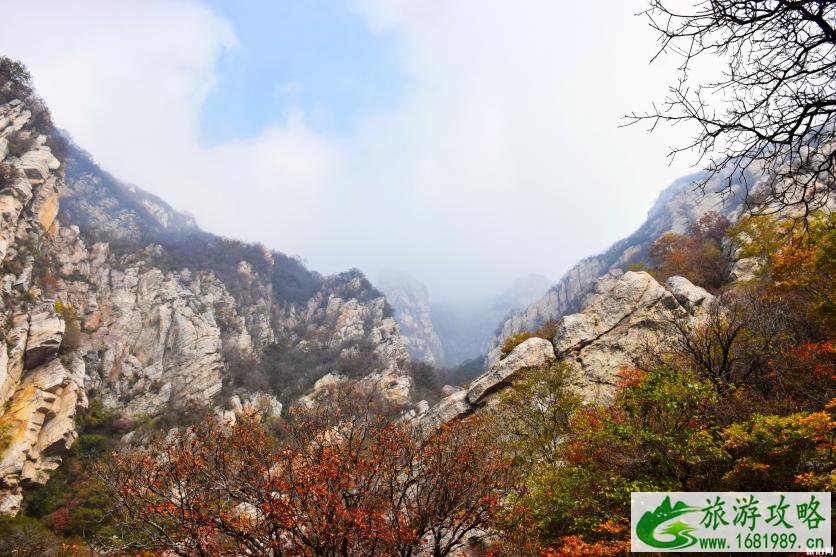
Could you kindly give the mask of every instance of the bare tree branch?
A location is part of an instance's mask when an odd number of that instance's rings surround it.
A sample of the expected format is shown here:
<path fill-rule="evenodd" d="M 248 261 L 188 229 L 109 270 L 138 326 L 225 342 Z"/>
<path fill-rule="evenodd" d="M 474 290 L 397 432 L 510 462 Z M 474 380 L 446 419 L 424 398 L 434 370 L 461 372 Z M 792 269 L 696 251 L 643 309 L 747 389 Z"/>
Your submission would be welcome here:
<path fill-rule="evenodd" d="M 687 13 L 679 13 L 667 8 L 665 0 L 651 0 L 649 9 L 643 12 L 659 36 L 659 49 L 653 60 L 666 55 L 680 58 L 679 75 L 664 102 L 643 113 L 628 114 L 625 125 L 647 122 L 652 132 L 661 123 L 693 123 L 698 133 L 688 142 L 671 150 L 671 158 L 685 152 L 697 152 L 697 163 L 707 170 L 696 186 L 705 191 L 710 182 L 720 181 L 722 194 L 733 195 L 740 187 L 750 210 L 768 214 L 789 208 L 806 223 L 810 214 L 825 208 L 834 184 L 836 109 L 836 5 L 832 0 L 704 0 Z M 721 78 L 705 83 L 693 83 L 690 74 L 695 60 L 713 56 L 723 60 L 726 66 Z"/>

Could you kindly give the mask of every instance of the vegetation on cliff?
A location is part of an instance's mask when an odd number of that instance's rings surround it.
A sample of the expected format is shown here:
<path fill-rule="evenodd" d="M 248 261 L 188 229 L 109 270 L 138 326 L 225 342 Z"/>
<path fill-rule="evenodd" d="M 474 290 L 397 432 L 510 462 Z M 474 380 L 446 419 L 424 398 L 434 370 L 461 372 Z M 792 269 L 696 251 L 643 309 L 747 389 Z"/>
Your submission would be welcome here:
<path fill-rule="evenodd" d="M 70 553 L 214 555 L 225 554 L 361 555 L 449 555 L 465 545 L 489 555 L 625 555 L 629 549 L 631 491 L 835 490 L 836 471 L 836 222 L 832 214 L 834 99 L 829 73 L 836 36 L 830 2 L 707 2 L 690 15 L 676 15 L 654 0 L 649 11 L 666 47 L 685 54 L 684 72 L 694 56 L 709 52 L 731 53 L 729 80 L 690 90 L 682 80 L 664 109 L 636 120 L 696 121 L 702 127 L 692 146 L 713 159 L 707 176 L 737 177 L 745 187 L 756 169 L 763 170 L 759 202 L 736 223 L 708 212 L 684 231 L 656 237 L 646 254 L 650 272 L 608 276 L 596 310 L 508 338 L 500 352 L 523 361 L 524 343 L 546 349 L 536 362 L 490 369 L 468 390 L 456 390 L 445 399 L 449 411 L 423 430 L 420 410 L 382 398 L 359 379 L 382 367 L 376 347 L 364 341 L 332 342 L 340 314 L 326 309 L 351 289 L 351 304 L 374 302 L 376 315 L 387 315 L 385 302 L 358 271 L 327 279 L 306 269 L 300 261 L 253 246 L 196 233 L 163 242 L 152 263 L 163 269 L 213 270 L 239 302 L 252 303 L 269 289 L 283 308 L 321 310 L 330 331 L 302 321 L 269 338 L 260 355 L 227 359 L 227 389 L 268 390 L 281 394 L 290 411 L 261 420 L 255 414 L 199 413 L 180 407 L 176 414 L 126 420 L 94 402 L 79 418 L 80 435 L 61 467 L 44 486 L 26 492 L 21 516 L 0 519 L 0 553 L 55 556 Z M 647 342 L 618 373 L 593 378 L 610 389 L 590 395 L 582 390 L 571 356 L 619 327 L 670 330 L 664 342 Z M 22 66 L 0 57 L 0 94 L 32 97 L 30 77 Z M 73 305 L 59 301 L 52 306 L 67 327 L 60 344 L 64 354 L 78 348 L 81 331 Z M 433 367 L 417 365 L 411 369 L 421 396 L 434 396 L 442 385 Z M 730 109 L 712 113 L 697 91 L 731 89 Z M 558 350 L 557 329 L 571 327 L 594 334 Z M 639 303 L 617 288 L 627 282 L 642 289 L 639 301 L 658 312 L 634 317 Z M 300 399 L 316 380 L 332 370 L 346 377 Z M 349 319 L 340 327 L 372 335 L 369 323 Z M 28 137 L 15 135 L 8 144 L 12 154 L 26 149 Z M 615 368 L 621 361 L 601 358 L 585 365 Z M 0 165 L 0 188 L 18 177 Z M 678 276 L 689 280 L 687 291 L 673 292 Z M 713 152 L 721 137 L 732 143 L 725 151 Z M 11 271 L 23 275 L 25 260 L 18 260 Z M 41 274 L 40 285 L 49 290 L 51 274 Z M 774 92 L 752 105 L 765 88 Z M 38 125 L 51 125 L 42 110 Z"/>
<path fill-rule="evenodd" d="M 747 245 L 744 254 L 766 254 L 757 277 L 748 283 L 720 284 L 726 292 L 721 304 L 698 329 L 678 329 L 679 339 L 670 346 L 651 346 L 643 369 L 624 368 L 613 403 L 581 405 L 561 365 L 533 371 L 512 391 L 503 397 L 500 414 L 509 425 L 523 478 L 520 491 L 511 499 L 511 539 L 524 539 L 533 547 L 550 548 L 559 555 L 589 554 L 621 555 L 629 548 L 629 504 L 631 491 L 833 490 L 836 479 L 836 351 L 832 307 L 836 231 L 830 215 L 811 215 L 809 233 L 768 216 L 745 221 L 738 227 L 735 241 Z M 751 234 L 753 226 L 784 233 Z"/>

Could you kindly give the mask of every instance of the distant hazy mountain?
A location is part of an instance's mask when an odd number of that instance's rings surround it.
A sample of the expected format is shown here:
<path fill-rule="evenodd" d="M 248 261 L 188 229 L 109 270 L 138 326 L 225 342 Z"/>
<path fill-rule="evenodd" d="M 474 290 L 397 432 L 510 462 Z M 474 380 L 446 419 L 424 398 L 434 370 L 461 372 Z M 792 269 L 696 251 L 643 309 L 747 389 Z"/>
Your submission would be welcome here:
<path fill-rule="evenodd" d="M 484 354 L 489 347 L 496 324 L 512 313 L 521 310 L 539 298 L 548 290 L 550 283 L 549 279 L 541 275 L 532 274 L 518 279 L 506 290 L 495 296 L 458 304 L 452 303 L 436 304 L 432 306 L 433 324 L 441 340 L 445 357 L 442 363 L 449 368 Z"/>
<path fill-rule="evenodd" d="M 678 179 L 662 191 L 651 209 L 644 223 L 632 234 L 614 244 L 603 253 L 585 258 L 572 267 L 560 280 L 541 296 L 504 319 L 500 319 L 488 344 L 486 365 L 490 366 L 499 359 L 498 347 L 504 338 L 522 331 L 534 330 L 548 320 L 579 311 L 585 298 L 591 291 L 597 279 L 615 268 L 627 269 L 631 265 L 647 262 L 648 249 L 657 238 L 667 232 L 685 232 L 690 224 L 709 211 L 714 211 L 724 214 L 734 221 L 741 208 L 741 196 L 735 187 L 735 195 L 725 196 L 718 194 L 726 184 L 726 175 L 716 176 L 706 187 L 706 195 L 693 187 L 704 175 L 697 173 Z M 750 183 L 754 182 L 754 176 L 748 176 Z"/>
<path fill-rule="evenodd" d="M 377 281 L 377 286 L 386 296 L 392 307 L 408 352 L 414 360 L 421 361 L 437 366 L 444 362 L 444 352 L 441 341 L 433 326 L 429 294 L 426 286 L 407 273 L 394 270 L 387 270 L 381 273 Z"/>

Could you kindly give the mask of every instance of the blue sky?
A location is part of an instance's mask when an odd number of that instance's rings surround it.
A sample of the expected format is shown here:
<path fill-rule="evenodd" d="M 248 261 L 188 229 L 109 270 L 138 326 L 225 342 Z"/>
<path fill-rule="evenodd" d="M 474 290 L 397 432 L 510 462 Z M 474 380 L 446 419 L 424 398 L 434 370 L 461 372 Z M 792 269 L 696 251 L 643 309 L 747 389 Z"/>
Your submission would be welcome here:
<path fill-rule="evenodd" d="M 344 3 L 332 0 L 256 0 L 241 2 L 211 0 L 207 5 L 232 24 L 239 45 L 222 53 L 216 66 L 217 80 L 201 110 L 201 136 L 206 145 L 213 145 L 230 139 L 256 136 L 268 124 L 282 118 L 288 111 L 301 110 L 308 115 L 310 125 L 322 134 L 346 134 L 368 114 L 392 109 L 405 86 L 405 76 L 397 61 L 397 38 L 390 33 L 373 33 L 358 12 Z"/>
<path fill-rule="evenodd" d="M 385 268 L 407 271 L 427 284 L 434 300 L 459 300 L 503 291 L 518 277 L 536 273 L 557 279 L 578 260 L 602 250 L 639 226 L 661 188 L 692 169 L 686 156 L 669 165 L 667 147 L 687 140 L 690 131 L 681 127 L 649 135 L 639 128 L 618 128 L 623 115 L 664 97 L 676 61 L 647 64 L 657 48 L 656 37 L 638 14 L 648 0 L 606 0 L 584 3 L 561 0 L 146 0 L 131 2 L 100 0 L 5 0 L 0 27 L 0 52 L 26 62 L 57 123 L 115 176 L 159 195 L 177 209 L 192 213 L 205 230 L 302 256 L 315 269 L 328 274 L 357 266 L 373 279 Z M 20 21 L 38 21 L 38 33 Z"/>

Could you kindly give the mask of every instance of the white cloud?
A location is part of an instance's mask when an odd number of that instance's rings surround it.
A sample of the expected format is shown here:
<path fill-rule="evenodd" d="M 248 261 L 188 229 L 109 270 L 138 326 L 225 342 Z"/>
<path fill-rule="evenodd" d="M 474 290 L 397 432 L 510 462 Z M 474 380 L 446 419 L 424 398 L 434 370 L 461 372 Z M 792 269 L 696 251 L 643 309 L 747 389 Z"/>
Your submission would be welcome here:
<path fill-rule="evenodd" d="M 281 97 L 298 95 L 304 92 L 305 88 L 303 84 L 297 81 L 292 80 L 283 82 L 277 85 L 274 90 L 274 96 L 281 98 Z"/>
<path fill-rule="evenodd" d="M 300 217 L 317 205 L 316 197 L 323 196 L 335 153 L 325 140 L 310 131 L 297 111 L 289 110 L 286 120 L 269 126 L 255 139 L 236 140 L 211 148 L 201 146 L 199 128 L 202 103 L 215 81 L 215 66 L 221 52 L 238 44 L 230 24 L 195 1 L 42 3 L 20 2 L 4 10 L 15 15 L 0 21 L 0 52 L 23 60 L 33 73 L 38 90 L 48 102 L 57 123 L 63 127 L 109 171 L 124 180 L 155 192 L 178 208 L 195 214 L 204 228 L 219 233 L 261 240 L 278 248 L 287 246 L 281 239 L 297 234 L 302 224 Z"/>
<path fill-rule="evenodd" d="M 556 278 L 579 258 L 600 250 L 638 225 L 660 187 L 684 171 L 684 166 L 666 167 L 665 148 L 673 136 L 648 136 L 638 129 L 616 129 L 621 114 L 645 106 L 664 89 L 671 68 L 646 66 L 655 40 L 643 21 L 633 16 L 644 2 L 484 1 L 360 0 L 354 5 L 375 32 L 391 34 L 399 44 L 398 58 L 409 81 L 395 109 L 368 117 L 349 137 L 320 136 L 306 124 L 306 116 L 295 109 L 253 138 L 203 148 L 199 136 L 200 106 L 212 85 L 219 53 L 238 44 L 230 25 L 196 2 L 78 3 L 15 3 L 0 24 L 0 51 L 27 62 L 56 119 L 111 172 L 156 193 L 192 214 L 210 231 L 263 242 L 272 247 L 307 257 L 314 267 L 327 272 L 358 265 L 374 277 L 380 267 L 400 267 L 427 281 L 435 295 L 462 296 L 502 289 L 516 277 L 536 271 Z"/>
<path fill-rule="evenodd" d="M 505 281 L 527 272 L 540 272 L 556 278 L 572 263 L 607 246 L 638 225 L 661 187 L 688 169 L 684 160 L 669 168 L 665 156 L 674 134 L 649 136 L 640 128 L 618 129 L 622 114 L 649 106 L 672 77 L 671 66 L 648 66 L 656 40 L 643 19 L 633 16 L 645 6 L 641 1 L 584 2 L 460 0 L 456 2 L 428 2 L 424 0 L 360 0 L 355 4 L 375 29 L 402 38 L 402 61 L 415 86 L 394 112 L 368 121 L 358 141 L 365 151 L 363 160 L 380 161 L 375 170 L 384 184 L 395 184 L 407 203 L 393 202 L 393 226 L 411 211 L 407 221 L 415 228 L 426 226 L 428 245 L 417 252 L 419 265 L 436 273 L 433 281 L 442 282 L 446 273 L 468 277 L 461 285 L 490 284 L 497 274 Z M 392 263 L 408 268 L 415 253 L 399 253 L 397 245 L 390 245 Z"/>

